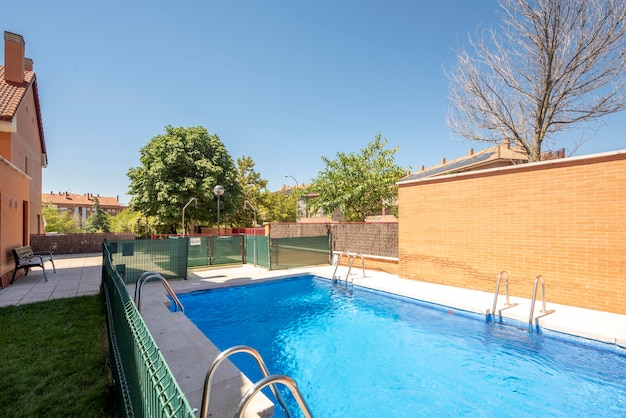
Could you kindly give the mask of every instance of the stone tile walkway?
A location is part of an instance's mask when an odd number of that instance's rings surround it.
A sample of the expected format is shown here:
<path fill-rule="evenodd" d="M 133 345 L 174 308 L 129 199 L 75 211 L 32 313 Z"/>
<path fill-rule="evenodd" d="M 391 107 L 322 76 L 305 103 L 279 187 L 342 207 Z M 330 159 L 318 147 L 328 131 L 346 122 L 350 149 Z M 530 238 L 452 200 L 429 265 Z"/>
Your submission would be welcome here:
<path fill-rule="evenodd" d="M 47 282 L 45 280 L 41 268 L 32 268 L 27 276 L 16 279 L 15 283 L 0 290 L 0 307 L 15 305 L 19 305 L 47 300 L 97 294 L 100 292 L 101 278 L 102 254 L 90 254 L 62 255 L 53 256 L 57 273 L 53 272 L 51 263 L 45 262 Z"/>

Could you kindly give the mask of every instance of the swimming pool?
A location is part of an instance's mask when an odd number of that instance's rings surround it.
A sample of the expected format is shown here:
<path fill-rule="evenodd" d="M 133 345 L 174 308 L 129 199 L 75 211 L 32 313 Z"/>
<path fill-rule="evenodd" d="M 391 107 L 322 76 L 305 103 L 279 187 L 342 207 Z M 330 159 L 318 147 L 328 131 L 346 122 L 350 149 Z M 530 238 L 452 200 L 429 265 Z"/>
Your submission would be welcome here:
<path fill-rule="evenodd" d="M 528 332 L 525 326 L 494 324 L 483 316 L 408 299 L 308 275 L 266 283 L 179 295 L 188 317 L 222 350 L 238 344 L 250 345 L 260 351 L 271 373 L 287 374 L 296 381 L 315 417 L 516 416 L 626 416 L 626 355 L 623 349 L 575 338 Z M 232 361 L 254 381 L 262 378 L 254 361 L 248 357 L 234 354 Z"/>

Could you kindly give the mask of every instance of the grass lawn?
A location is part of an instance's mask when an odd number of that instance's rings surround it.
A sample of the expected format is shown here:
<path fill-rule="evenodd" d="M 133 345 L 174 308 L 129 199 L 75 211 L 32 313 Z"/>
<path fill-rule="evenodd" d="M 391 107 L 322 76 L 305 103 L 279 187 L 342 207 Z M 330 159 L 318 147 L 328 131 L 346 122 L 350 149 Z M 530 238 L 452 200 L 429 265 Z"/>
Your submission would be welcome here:
<path fill-rule="evenodd" d="M 0 417 L 114 417 L 111 374 L 108 359 L 108 342 L 106 330 L 106 310 L 103 295 L 95 295 L 64 299 L 0 308 Z"/>

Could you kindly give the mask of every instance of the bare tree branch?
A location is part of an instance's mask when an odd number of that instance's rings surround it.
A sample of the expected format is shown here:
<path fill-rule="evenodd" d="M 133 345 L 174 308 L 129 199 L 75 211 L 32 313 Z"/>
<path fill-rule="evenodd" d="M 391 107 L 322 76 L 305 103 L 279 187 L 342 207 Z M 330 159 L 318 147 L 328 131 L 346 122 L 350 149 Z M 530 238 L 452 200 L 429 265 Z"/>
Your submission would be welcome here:
<path fill-rule="evenodd" d="M 472 140 L 496 143 L 509 140 L 525 149 L 531 161 L 541 160 L 543 142 L 554 137 L 556 133 L 597 122 L 604 116 L 626 109 L 626 2 L 622 0 L 498 0 L 503 10 L 500 31 L 490 29 L 469 40 L 471 53 L 461 48 L 457 53 L 456 67 L 447 74 L 450 81 L 450 105 L 448 124 L 454 134 Z"/>

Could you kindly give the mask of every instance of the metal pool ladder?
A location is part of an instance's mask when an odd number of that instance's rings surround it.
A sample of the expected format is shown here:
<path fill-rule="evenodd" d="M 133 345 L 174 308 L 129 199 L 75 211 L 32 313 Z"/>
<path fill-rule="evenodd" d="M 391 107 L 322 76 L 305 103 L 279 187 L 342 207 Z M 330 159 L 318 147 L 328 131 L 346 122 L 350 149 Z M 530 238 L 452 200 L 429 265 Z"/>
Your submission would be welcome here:
<path fill-rule="evenodd" d="M 134 300 L 138 311 L 141 312 L 141 295 L 142 287 L 146 282 L 156 280 L 160 280 L 163 285 L 171 298 L 174 302 L 174 311 L 175 313 L 179 307 L 181 312 L 184 312 L 184 308 L 182 304 L 176 295 L 174 291 L 170 285 L 167 281 L 161 274 L 154 272 L 144 272 L 137 281 L 135 285 L 135 289 Z"/>
<path fill-rule="evenodd" d="M 289 388 L 305 417 L 312 418 L 312 415 L 297 386 L 294 380 L 287 376 L 283 375 L 270 375 L 268 370 L 261 356 L 258 351 L 251 347 L 243 345 L 239 345 L 230 348 L 220 353 L 213 362 L 206 376 L 204 388 L 200 418 L 208 418 L 209 402 L 213 376 L 218 366 L 231 355 L 238 353 L 246 353 L 252 356 L 256 361 L 264 376 L 245 393 L 236 410 L 235 417 L 240 418 L 251 400 L 259 391 L 268 386 L 283 409 L 288 418 L 291 416 L 286 403 L 283 398 L 275 387 L 275 383 L 281 383 Z"/>
<path fill-rule="evenodd" d="M 345 255 L 348 259 L 348 272 L 345 279 L 346 284 L 350 278 L 350 275 L 353 264 L 357 257 L 360 257 L 362 264 L 362 275 L 363 279 L 365 276 L 364 261 L 364 256 L 360 253 L 351 256 L 348 252 L 342 252 L 338 254 L 335 263 L 337 264 L 332 276 L 332 279 L 340 279 L 340 277 L 336 275 L 338 268 L 341 263 L 341 257 Z"/>
<path fill-rule="evenodd" d="M 505 279 L 505 297 L 506 295 L 505 306 L 507 307 L 500 309 L 502 310 L 511 308 L 518 305 L 518 303 L 511 304 L 509 300 L 509 279 L 507 271 L 501 271 L 497 277 L 497 282 L 494 297 L 491 313 L 495 322 L 497 302 L 498 299 L 500 286 L 502 277 L 506 278 Z"/>
<path fill-rule="evenodd" d="M 545 316 L 555 312 L 555 310 L 547 310 L 545 300 L 545 283 L 544 279 L 542 275 L 538 275 L 534 282 L 530 311 L 529 318 L 529 324 L 532 325 L 533 319 L 538 319 Z M 534 318 L 534 310 L 536 298 L 537 288 L 539 280 L 541 280 L 542 304 L 542 309 L 539 311 L 544 314 Z"/>

